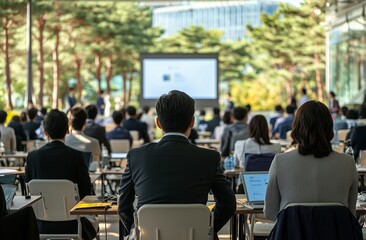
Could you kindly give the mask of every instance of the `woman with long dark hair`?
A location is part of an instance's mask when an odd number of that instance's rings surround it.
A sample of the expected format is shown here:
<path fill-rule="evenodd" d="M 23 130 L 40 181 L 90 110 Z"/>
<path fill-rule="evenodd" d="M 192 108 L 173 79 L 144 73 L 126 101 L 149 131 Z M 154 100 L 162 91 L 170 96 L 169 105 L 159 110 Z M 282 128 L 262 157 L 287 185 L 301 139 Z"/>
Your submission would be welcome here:
<path fill-rule="evenodd" d="M 269 133 L 268 123 L 263 115 L 255 115 L 252 119 L 249 125 L 249 136 L 251 137 L 245 140 L 238 141 L 235 143 L 234 154 L 236 165 L 244 168 L 245 160 L 245 154 L 266 154 L 271 153 L 275 154 L 280 152 L 281 148 L 280 144 L 273 144 L 270 142 Z"/>
<path fill-rule="evenodd" d="M 356 203 L 358 187 L 357 173 L 354 160 L 351 156 L 333 151 L 331 143 L 333 136 L 333 121 L 329 110 L 323 103 L 316 101 L 308 101 L 299 108 L 295 116 L 292 129 L 291 136 L 297 148 L 289 152 L 276 155 L 270 168 L 269 175 L 269 180 L 266 195 L 264 213 L 268 219 L 275 220 L 278 212 L 290 203 L 312 203 L 327 202 L 340 203 L 349 208 L 354 215 L 356 212 Z"/>

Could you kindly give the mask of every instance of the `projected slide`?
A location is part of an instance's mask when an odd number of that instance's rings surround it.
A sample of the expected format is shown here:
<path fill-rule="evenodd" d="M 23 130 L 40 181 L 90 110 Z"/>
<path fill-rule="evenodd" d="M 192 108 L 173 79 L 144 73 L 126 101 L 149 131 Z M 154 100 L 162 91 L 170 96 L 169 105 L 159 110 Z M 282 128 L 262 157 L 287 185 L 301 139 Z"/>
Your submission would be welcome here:
<path fill-rule="evenodd" d="M 143 99 L 158 99 L 163 94 L 175 89 L 185 92 L 195 99 L 217 99 L 217 59 L 191 59 L 187 58 L 181 59 L 147 59 L 142 60 L 143 68 Z"/>

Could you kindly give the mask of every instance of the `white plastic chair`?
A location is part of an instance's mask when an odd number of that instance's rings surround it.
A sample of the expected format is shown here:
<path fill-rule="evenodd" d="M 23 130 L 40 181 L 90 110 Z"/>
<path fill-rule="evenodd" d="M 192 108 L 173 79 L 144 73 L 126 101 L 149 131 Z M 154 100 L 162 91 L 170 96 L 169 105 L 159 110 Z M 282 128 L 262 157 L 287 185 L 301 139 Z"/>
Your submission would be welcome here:
<path fill-rule="evenodd" d="M 111 139 L 110 142 L 112 152 L 123 153 L 128 152 L 130 148 L 130 141 L 127 139 Z"/>
<path fill-rule="evenodd" d="M 198 204 L 147 204 L 140 208 L 137 213 L 136 235 L 138 240 L 169 240 L 173 239 L 178 240 L 198 240 L 213 239 L 213 214 L 206 205 Z"/>
<path fill-rule="evenodd" d="M 29 182 L 28 185 L 30 195 L 41 195 L 42 199 L 36 207 L 35 211 L 36 213 L 37 219 L 47 221 L 64 221 L 77 220 L 78 224 L 78 228 L 77 233 L 53 234 L 40 234 L 40 239 L 46 239 L 50 238 L 55 239 L 66 239 L 64 238 L 82 239 L 82 227 L 79 216 L 70 215 L 70 210 L 76 205 L 79 200 L 79 197 L 77 185 L 70 181 L 65 179 L 58 180 L 48 179 L 34 179 Z"/>
<path fill-rule="evenodd" d="M 347 134 L 348 134 L 350 130 L 348 129 L 341 129 L 343 130 L 339 130 L 337 131 L 338 139 L 339 142 L 345 142 L 346 140 Z"/>

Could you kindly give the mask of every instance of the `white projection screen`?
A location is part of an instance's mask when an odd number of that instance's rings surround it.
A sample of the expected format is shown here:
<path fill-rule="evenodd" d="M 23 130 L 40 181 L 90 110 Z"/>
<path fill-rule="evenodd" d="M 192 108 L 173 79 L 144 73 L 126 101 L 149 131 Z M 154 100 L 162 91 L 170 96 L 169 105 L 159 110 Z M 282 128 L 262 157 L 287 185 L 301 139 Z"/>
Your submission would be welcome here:
<path fill-rule="evenodd" d="M 218 106 L 218 78 L 219 74 L 218 59 L 218 54 L 194 54 L 172 53 L 140 53 L 141 69 L 141 85 L 140 100 L 141 106 L 155 106 L 157 101 L 162 94 L 166 94 L 172 90 L 179 90 L 184 92 L 191 96 L 195 101 L 198 108 L 209 107 L 214 107 Z"/>

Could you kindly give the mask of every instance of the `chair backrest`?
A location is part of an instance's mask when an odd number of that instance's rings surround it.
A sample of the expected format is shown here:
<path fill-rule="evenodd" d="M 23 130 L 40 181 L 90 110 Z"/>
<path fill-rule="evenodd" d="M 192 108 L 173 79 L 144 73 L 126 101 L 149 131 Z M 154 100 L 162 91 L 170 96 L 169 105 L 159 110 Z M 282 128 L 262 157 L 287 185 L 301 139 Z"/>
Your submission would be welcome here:
<path fill-rule="evenodd" d="M 295 204 L 290 204 L 277 215 L 277 221 L 268 238 L 268 240 L 290 239 L 300 239 L 304 240 L 321 239 L 337 239 L 341 240 L 362 239 L 362 230 L 356 219 L 348 208 L 338 203 L 293 203 Z"/>
<path fill-rule="evenodd" d="M 128 152 L 130 148 L 130 141 L 127 139 L 111 139 L 110 142 L 112 152 Z"/>
<path fill-rule="evenodd" d="M 84 163 L 87 168 L 88 170 L 90 165 L 90 164 L 92 160 L 92 153 L 90 152 L 82 152 Z"/>
<path fill-rule="evenodd" d="M 139 131 L 135 130 L 130 130 L 129 132 L 133 140 L 134 141 L 138 141 L 139 139 Z"/>
<path fill-rule="evenodd" d="M 362 166 L 366 166 L 366 150 L 360 150 L 359 155 L 359 164 Z"/>
<path fill-rule="evenodd" d="M 247 153 L 249 154 L 245 154 L 245 161 L 244 165 L 245 167 L 245 171 L 268 171 L 270 167 L 274 157 L 274 154 L 251 154 Z"/>
<path fill-rule="evenodd" d="M 201 240 L 210 239 L 213 235 L 210 236 L 210 211 L 207 206 L 200 204 L 147 204 L 140 208 L 137 213 L 138 231 L 141 234 L 137 234 L 140 240 L 169 240 L 173 239 L 196 240 Z"/>
<path fill-rule="evenodd" d="M 291 134 L 292 130 L 290 130 L 286 132 L 286 140 L 290 142 L 292 142 L 293 138 L 292 140 Z"/>
<path fill-rule="evenodd" d="M 341 129 L 343 130 L 339 130 L 337 131 L 338 139 L 339 142 L 345 142 L 346 140 L 347 135 L 350 130 L 348 129 Z"/>
<path fill-rule="evenodd" d="M 77 216 L 70 215 L 70 211 L 73 206 L 79 201 L 79 197 L 77 185 L 69 180 L 63 179 L 53 180 L 55 179 L 35 179 L 28 182 L 29 191 L 30 195 L 41 195 L 42 197 L 41 206 L 38 210 L 37 218 L 41 220 L 54 221 L 65 221 L 70 220 L 77 219 Z"/>

